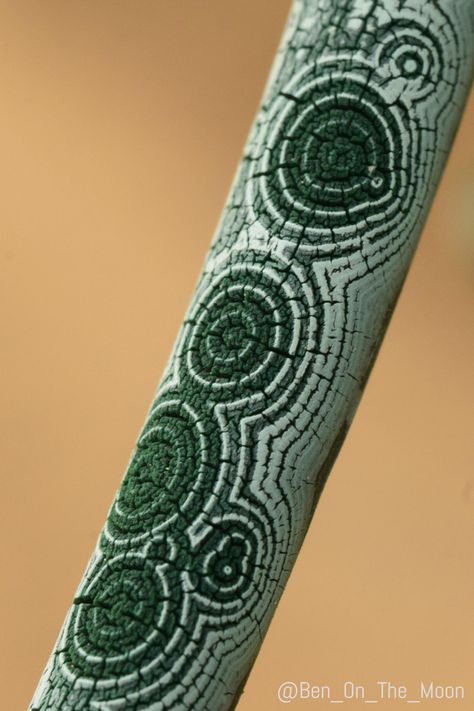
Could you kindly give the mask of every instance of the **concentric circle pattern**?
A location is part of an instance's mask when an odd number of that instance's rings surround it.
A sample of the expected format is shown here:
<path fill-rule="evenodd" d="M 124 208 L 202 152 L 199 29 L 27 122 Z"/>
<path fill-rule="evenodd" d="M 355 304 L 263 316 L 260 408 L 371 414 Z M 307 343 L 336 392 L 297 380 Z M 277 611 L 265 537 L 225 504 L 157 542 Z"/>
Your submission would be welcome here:
<path fill-rule="evenodd" d="M 143 534 L 149 534 L 178 515 L 183 514 L 192 504 L 193 493 L 200 478 L 204 477 L 208 445 L 197 415 L 184 402 L 163 400 L 154 408 L 139 440 L 126 475 L 110 513 L 107 524 L 111 536 L 116 539 L 127 538 Z"/>
<path fill-rule="evenodd" d="M 428 28 L 420 26 L 413 22 L 407 22 L 388 26 L 381 34 L 377 55 L 379 67 L 385 77 L 393 95 L 400 95 L 406 100 L 419 101 L 426 98 L 439 87 L 443 77 L 442 46 L 438 38 L 434 36 Z"/>
<path fill-rule="evenodd" d="M 94 677 L 99 674 L 104 680 L 136 671 L 145 659 L 155 655 L 156 646 L 165 642 L 167 596 L 161 579 L 152 563 L 136 555 L 127 555 L 112 561 L 102 568 L 97 576 L 75 600 L 64 654 L 66 663 L 81 674 Z"/>
<path fill-rule="evenodd" d="M 258 378 L 260 372 L 268 368 L 272 353 L 280 340 L 281 325 L 275 317 L 275 306 L 263 291 L 254 289 L 252 284 L 243 283 L 219 284 L 220 290 L 208 304 L 209 313 L 202 317 L 196 329 L 190 352 L 190 365 L 193 371 L 205 384 L 214 388 L 228 388 L 235 389 L 240 384 L 250 383 L 252 377 Z"/>
<path fill-rule="evenodd" d="M 297 3 L 228 204 L 172 356 L 90 564 L 30 711 L 226 711 L 233 708 L 243 681 L 254 660 L 308 526 L 309 519 L 351 419 L 412 254 L 452 136 L 467 87 L 474 26 L 473 0 L 384 2 L 303 0 Z"/>
<path fill-rule="evenodd" d="M 242 610 L 246 599 L 256 589 L 255 571 L 262 566 L 264 554 L 262 537 L 259 533 L 257 521 L 253 527 L 244 518 L 238 519 L 213 520 L 212 530 L 198 552 L 200 563 L 195 575 L 196 589 L 205 602 L 205 607 L 212 609 L 216 607 L 218 614 L 222 614 L 223 607 L 233 607 Z"/>
<path fill-rule="evenodd" d="M 206 393 L 207 397 L 222 401 L 232 401 L 252 396 L 263 396 L 270 390 L 275 390 L 302 349 L 302 328 L 297 316 L 301 314 L 304 303 L 289 269 L 266 254 L 248 253 L 243 261 L 238 253 L 205 291 L 189 317 L 190 336 L 185 345 L 186 370 L 193 379 L 196 387 Z"/>
<path fill-rule="evenodd" d="M 389 105 L 378 87 L 371 85 L 365 72 L 339 71 L 335 68 L 315 66 L 303 79 L 283 90 L 269 118 L 267 131 L 262 138 L 262 157 L 256 161 L 251 187 L 256 212 L 269 228 L 281 230 L 283 235 L 323 245 L 344 243 L 348 236 L 370 230 L 380 237 L 387 234 L 387 222 L 399 220 L 401 208 L 407 209 L 412 198 L 412 143 L 403 111 Z"/>

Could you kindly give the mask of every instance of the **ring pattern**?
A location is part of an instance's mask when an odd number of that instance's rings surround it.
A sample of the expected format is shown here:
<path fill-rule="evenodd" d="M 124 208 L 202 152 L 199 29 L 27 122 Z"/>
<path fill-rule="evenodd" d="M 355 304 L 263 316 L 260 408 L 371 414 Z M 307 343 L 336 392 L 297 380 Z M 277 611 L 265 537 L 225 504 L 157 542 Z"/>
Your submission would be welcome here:
<path fill-rule="evenodd" d="M 288 373 L 302 357 L 306 344 L 304 337 L 304 302 L 294 273 L 265 252 L 249 251 L 245 256 L 238 251 L 230 257 L 225 268 L 202 293 L 186 322 L 191 332 L 183 347 L 184 376 L 188 372 L 193 380 L 195 389 L 220 402 L 234 402 L 240 399 L 264 400 L 269 394 L 286 387 Z"/>
<path fill-rule="evenodd" d="M 204 428 L 197 415 L 187 404 L 175 399 L 164 399 L 159 401 L 152 409 L 121 487 L 108 517 L 107 526 L 109 537 L 116 541 L 137 536 L 149 536 L 173 523 L 177 517 L 191 511 L 192 517 L 196 502 L 196 484 L 205 479 L 208 472 L 209 445 Z"/>
<path fill-rule="evenodd" d="M 337 65 L 316 65 L 282 91 L 268 120 L 268 128 L 262 135 L 249 185 L 255 212 L 268 229 L 280 229 L 285 236 L 325 248 L 339 248 L 350 240 L 353 246 L 358 244 L 357 236 L 363 235 L 379 239 L 386 237 L 411 207 L 415 198 L 413 170 L 416 147 L 410 132 L 410 122 L 405 108 L 390 106 L 382 90 L 369 82 L 365 67 L 340 70 Z"/>
<path fill-rule="evenodd" d="M 403 96 L 405 100 L 420 101 L 426 98 L 439 87 L 443 78 L 442 47 L 440 42 L 427 27 L 421 27 L 417 22 L 398 23 L 385 28 L 381 36 L 378 51 L 378 60 L 379 70 L 386 80 L 392 96 Z"/>
<path fill-rule="evenodd" d="M 200 606 L 207 611 L 215 610 L 220 619 L 225 612 L 236 610 L 241 614 L 246 605 L 246 599 L 258 590 L 258 582 L 255 578 L 255 570 L 262 566 L 265 556 L 264 543 L 257 522 L 242 516 L 214 520 L 210 531 L 199 551 L 199 563 L 196 573 L 196 587 L 200 600 Z"/>
<path fill-rule="evenodd" d="M 153 563 L 140 556 L 129 554 L 112 560 L 100 569 L 99 573 L 75 600 L 65 647 L 65 663 L 83 675 L 94 677 L 98 675 L 105 679 L 114 678 L 139 670 L 146 658 L 153 658 L 158 645 L 164 647 L 167 611 L 167 595 L 165 586 Z"/>

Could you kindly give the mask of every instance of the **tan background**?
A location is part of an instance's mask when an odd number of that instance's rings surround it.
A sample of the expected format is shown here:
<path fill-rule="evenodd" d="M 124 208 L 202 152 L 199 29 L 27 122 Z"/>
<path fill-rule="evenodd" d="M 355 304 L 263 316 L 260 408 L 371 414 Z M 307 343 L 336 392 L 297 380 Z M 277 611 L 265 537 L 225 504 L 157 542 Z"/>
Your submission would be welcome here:
<path fill-rule="evenodd" d="M 25 710 L 101 526 L 173 342 L 215 226 L 260 95 L 289 5 L 288 0 L 78 0 L 0 1 L 0 166 L 1 492 L 0 698 L 4 711 Z M 473 568 L 472 564 L 474 487 L 471 440 L 474 344 L 472 321 L 474 286 L 474 105 L 471 101 L 438 198 L 389 332 L 355 422 L 326 489 L 296 568 L 249 682 L 239 711 L 278 709 L 276 686 L 288 679 L 338 685 L 347 679 L 370 685 L 384 678 L 416 689 L 420 680 L 466 685 L 467 701 L 452 705 L 440 702 L 436 708 L 474 708 L 474 686 L 468 682 L 471 669 Z M 324 708 L 324 704 L 299 704 L 294 707 Z"/>

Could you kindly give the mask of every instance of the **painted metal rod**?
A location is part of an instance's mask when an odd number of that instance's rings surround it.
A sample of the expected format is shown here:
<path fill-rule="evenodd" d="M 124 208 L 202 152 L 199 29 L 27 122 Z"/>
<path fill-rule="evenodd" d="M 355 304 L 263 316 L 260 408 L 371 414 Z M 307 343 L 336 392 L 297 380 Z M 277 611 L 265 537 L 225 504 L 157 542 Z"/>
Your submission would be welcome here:
<path fill-rule="evenodd" d="M 235 705 L 293 565 L 325 481 L 352 418 L 409 265 L 457 127 L 473 74 L 474 0 L 296 0 L 245 153 L 188 312 L 122 484 L 30 708 L 39 711 L 165 711 L 226 711 Z"/>

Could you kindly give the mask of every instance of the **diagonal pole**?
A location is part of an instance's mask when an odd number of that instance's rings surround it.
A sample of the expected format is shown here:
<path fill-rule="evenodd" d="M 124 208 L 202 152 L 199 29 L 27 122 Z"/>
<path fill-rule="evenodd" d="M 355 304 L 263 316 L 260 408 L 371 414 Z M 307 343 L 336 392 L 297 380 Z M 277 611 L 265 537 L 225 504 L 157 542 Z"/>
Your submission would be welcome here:
<path fill-rule="evenodd" d="M 165 711 L 226 711 L 234 707 L 285 585 L 328 474 L 350 424 L 413 255 L 459 121 L 473 74 L 474 5 L 470 0 L 295 0 L 256 121 L 186 318 L 123 481 L 30 708 L 34 711 Z"/>

